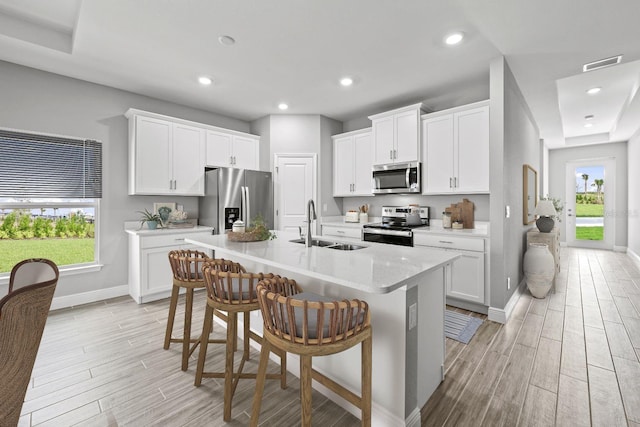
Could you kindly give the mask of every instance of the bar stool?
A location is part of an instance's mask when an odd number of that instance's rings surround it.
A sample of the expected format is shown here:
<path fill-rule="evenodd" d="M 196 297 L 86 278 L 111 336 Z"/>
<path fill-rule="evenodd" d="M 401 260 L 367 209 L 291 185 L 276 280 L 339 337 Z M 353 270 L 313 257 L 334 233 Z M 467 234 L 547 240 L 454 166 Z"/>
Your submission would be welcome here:
<path fill-rule="evenodd" d="M 256 288 L 264 322 L 262 346 L 250 425 L 257 427 L 264 386 L 265 374 L 270 351 L 279 350 L 300 355 L 300 378 L 301 426 L 311 426 L 311 384 L 314 379 L 362 410 L 362 426 L 371 426 L 371 380 L 372 358 L 372 334 L 368 304 L 360 299 L 336 301 L 321 295 L 303 292 L 295 281 L 284 278 L 277 277 L 261 281 Z M 312 368 L 312 357 L 330 355 L 349 349 L 361 342 L 361 396 L 356 395 L 341 385 L 321 374 Z"/>
<path fill-rule="evenodd" d="M 173 274 L 173 284 L 164 343 L 164 350 L 169 349 L 171 343 L 183 343 L 181 369 L 185 372 L 188 368 L 189 358 L 200 342 L 200 336 L 196 339 L 191 337 L 191 325 L 194 289 L 206 287 L 202 276 L 202 267 L 207 260 L 214 268 L 224 271 L 245 271 L 241 265 L 228 260 L 220 259 L 211 259 L 203 252 L 191 250 L 172 250 L 168 255 Z M 186 288 L 184 329 L 182 338 L 171 338 L 172 334 L 180 288 Z M 219 313 L 220 318 L 226 319 L 226 316 Z"/>
<path fill-rule="evenodd" d="M 256 378 L 256 373 L 242 373 L 244 365 L 250 356 L 249 342 L 252 338 L 255 342 L 262 343 L 262 338 L 250 329 L 250 312 L 259 309 L 256 291 L 256 286 L 259 281 L 276 277 L 272 274 L 236 272 L 228 272 L 220 271 L 207 263 L 205 263 L 202 270 L 204 280 L 207 290 L 207 303 L 204 320 L 194 386 L 200 386 L 203 378 L 224 378 L 224 421 L 230 421 L 233 396 L 239 379 Z M 227 315 L 227 339 L 221 341 L 226 344 L 224 372 L 205 372 L 204 367 L 208 345 L 210 341 L 206 339 L 211 330 L 215 310 L 225 311 Z M 234 357 L 237 335 L 237 321 L 238 313 L 244 313 L 243 355 L 237 372 L 234 372 Z M 282 352 L 277 352 L 281 360 L 280 374 L 266 374 L 267 379 L 280 379 L 282 389 L 286 388 L 286 354 Z"/>

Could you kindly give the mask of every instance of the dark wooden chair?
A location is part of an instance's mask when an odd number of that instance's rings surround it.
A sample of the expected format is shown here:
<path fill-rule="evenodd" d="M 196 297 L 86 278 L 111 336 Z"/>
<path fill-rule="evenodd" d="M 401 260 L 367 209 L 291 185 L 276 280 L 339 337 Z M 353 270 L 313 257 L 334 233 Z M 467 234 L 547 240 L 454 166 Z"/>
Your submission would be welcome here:
<path fill-rule="evenodd" d="M 271 350 L 282 351 L 299 355 L 300 359 L 300 380 L 301 426 L 311 426 L 311 391 L 312 379 L 317 381 L 355 406 L 361 409 L 362 426 L 371 426 L 372 333 L 368 303 L 358 300 L 350 300 L 336 301 L 318 294 L 303 292 L 296 282 L 285 278 L 276 277 L 259 282 L 257 288 L 258 298 L 264 322 L 262 346 L 250 425 L 257 427 L 264 386 L 265 374 Z M 361 342 L 361 392 L 359 396 L 312 368 L 312 357 L 335 354 L 351 348 Z"/>
<path fill-rule="evenodd" d="M 37 354 L 59 275 L 57 264 L 45 259 L 29 259 L 19 263 L 12 269 L 8 294 L 0 300 L 0 425 L 17 425 Z"/>

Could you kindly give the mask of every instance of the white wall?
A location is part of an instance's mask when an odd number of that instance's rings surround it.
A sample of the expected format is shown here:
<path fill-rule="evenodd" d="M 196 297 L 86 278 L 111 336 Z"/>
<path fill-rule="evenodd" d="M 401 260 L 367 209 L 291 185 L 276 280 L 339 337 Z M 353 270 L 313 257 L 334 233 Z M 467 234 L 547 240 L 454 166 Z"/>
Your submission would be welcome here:
<path fill-rule="evenodd" d="M 628 235 L 627 246 L 629 251 L 639 264 L 640 262 L 640 192 L 638 189 L 638 183 L 640 183 L 640 168 L 637 166 L 640 161 L 640 131 L 629 140 L 627 148 L 628 182 L 629 183 L 627 192 L 628 196 L 628 204 L 627 208 L 628 216 Z"/>
<path fill-rule="evenodd" d="M 152 208 L 154 202 L 177 202 L 184 205 L 191 218 L 197 216 L 197 197 L 127 196 L 127 167 L 128 123 L 123 114 L 130 107 L 241 131 L 248 132 L 250 125 L 246 122 L 127 92 L 5 62 L 0 61 L 0 127 L 47 133 L 99 140 L 103 142 L 103 197 L 101 201 L 100 242 L 100 261 L 105 265 L 101 272 L 62 277 L 56 289 L 57 297 L 127 285 L 128 257 L 127 236 L 123 230 L 123 221 L 139 219 L 136 211 Z"/>
<path fill-rule="evenodd" d="M 620 247 L 627 246 L 628 215 L 627 201 L 629 193 L 628 182 L 632 182 L 629 178 L 627 172 L 627 157 L 631 163 L 633 158 L 628 155 L 627 142 L 598 144 L 569 148 L 549 150 L 549 194 L 564 201 L 566 197 L 565 193 L 566 185 L 566 163 L 571 161 L 613 157 L 615 161 L 615 205 L 614 212 L 608 212 L 607 215 L 615 215 L 615 228 L 614 245 Z M 566 220 L 559 223 L 561 235 L 561 241 L 566 241 Z M 638 169 L 634 163 L 628 170 Z M 636 156 L 635 164 L 640 158 Z"/>

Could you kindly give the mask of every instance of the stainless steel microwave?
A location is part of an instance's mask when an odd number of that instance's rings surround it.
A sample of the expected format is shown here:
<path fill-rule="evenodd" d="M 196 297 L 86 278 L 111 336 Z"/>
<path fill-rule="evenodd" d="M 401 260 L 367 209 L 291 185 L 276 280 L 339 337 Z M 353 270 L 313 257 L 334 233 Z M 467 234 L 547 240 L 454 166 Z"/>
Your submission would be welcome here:
<path fill-rule="evenodd" d="M 410 162 L 408 163 L 401 163 L 382 165 L 374 165 L 372 173 L 373 177 L 372 182 L 373 186 L 372 190 L 374 194 L 403 193 L 421 193 L 421 187 L 420 183 L 421 179 L 421 170 L 419 162 Z"/>

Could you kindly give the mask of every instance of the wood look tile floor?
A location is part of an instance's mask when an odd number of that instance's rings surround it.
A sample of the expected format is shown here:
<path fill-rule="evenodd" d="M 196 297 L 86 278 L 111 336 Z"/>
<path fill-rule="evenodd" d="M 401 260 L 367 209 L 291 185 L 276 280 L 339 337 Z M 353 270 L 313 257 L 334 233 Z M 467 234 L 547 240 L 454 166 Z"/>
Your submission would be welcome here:
<path fill-rule="evenodd" d="M 468 345 L 447 339 L 446 378 L 422 410 L 422 426 L 462 425 L 609 426 L 619 425 L 640 426 L 640 273 L 626 255 L 612 252 L 562 248 L 558 291 L 541 300 L 523 294 L 506 326 L 486 320 Z M 197 350 L 186 372 L 180 371 L 180 350 L 177 343 L 168 350 L 162 349 L 168 299 L 138 306 L 128 296 L 52 312 L 48 320 L 22 413 L 20 426 L 145 426 L 248 425 L 254 381 L 240 380 L 234 399 L 231 423 L 222 422 L 222 381 L 205 378 L 201 387 L 193 387 Z M 261 426 L 299 426 L 299 380 L 290 373 L 286 390 L 280 389 L 277 381 L 267 381 L 261 416 Z M 313 394 L 313 425 L 332 426 L 358 426 L 360 421 L 318 393 Z M 210 345 L 206 369 L 222 369 L 224 350 L 220 345 Z M 194 308 L 194 329 L 200 330 L 204 309 L 204 293 L 198 291 Z M 252 349 L 252 359 L 244 369 L 256 369 L 258 351 Z M 216 324 L 214 338 L 223 338 L 225 329 Z M 173 335 L 181 335 L 178 319 Z"/>

